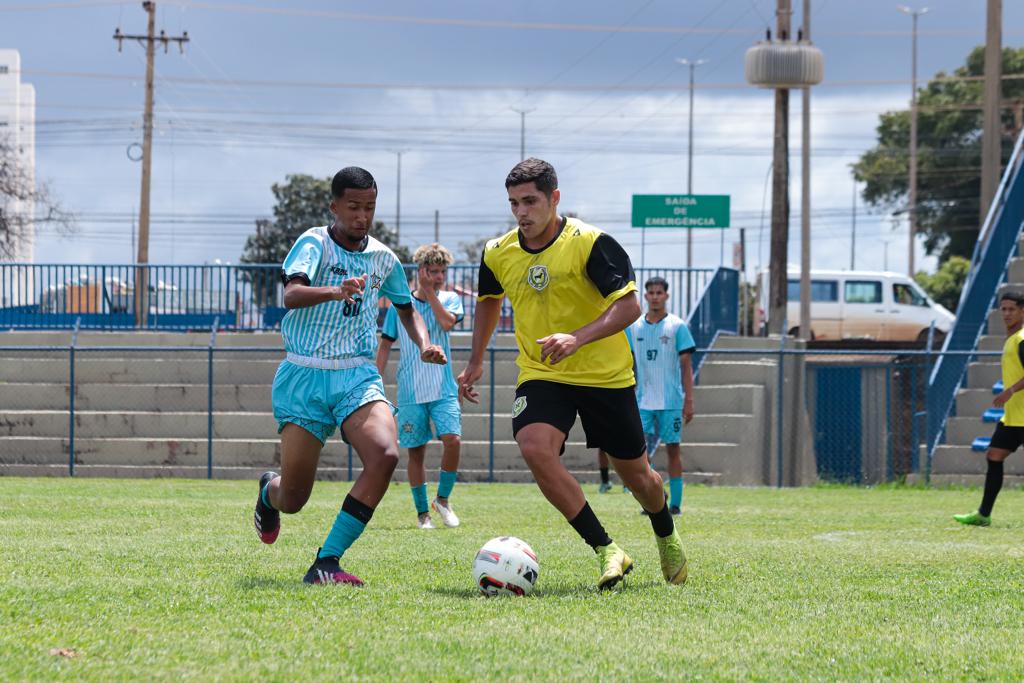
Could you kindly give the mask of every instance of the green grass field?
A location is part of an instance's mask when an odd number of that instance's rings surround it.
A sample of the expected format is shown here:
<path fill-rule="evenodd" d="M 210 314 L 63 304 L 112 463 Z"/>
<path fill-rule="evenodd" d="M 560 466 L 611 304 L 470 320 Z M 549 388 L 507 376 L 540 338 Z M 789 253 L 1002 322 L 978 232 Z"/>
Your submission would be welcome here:
<path fill-rule="evenodd" d="M 649 524 L 628 495 L 585 490 L 615 540 L 632 554 L 638 566 L 619 590 L 599 595 L 595 556 L 529 485 L 459 485 L 452 499 L 464 522 L 458 530 L 417 531 L 407 485 L 393 485 L 367 532 L 342 562 L 369 583 L 363 588 L 305 586 L 300 582 L 348 486 L 321 482 L 304 512 L 284 519 L 281 537 L 273 547 L 262 546 L 251 528 L 254 482 L 2 479 L 0 488 L 0 680 L 114 679 L 325 680 L 558 680 L 807 679 L 1020 680 L 1024 668 L 1024 491 L 1003 491 L 990 529 L 959 528 L 948 515 L 974 509 L 978 490 L 816 488 L 791 490 L 688 487 L 682 526 L 690 561 L 690 580 L 683 588 L 664 585 Z M 538 589 L 528 598 L 486 599 L 477 595 L 470 576 L 474 553 L 489 537 L 519 535 L 539 552 L 541 571 Z"/>

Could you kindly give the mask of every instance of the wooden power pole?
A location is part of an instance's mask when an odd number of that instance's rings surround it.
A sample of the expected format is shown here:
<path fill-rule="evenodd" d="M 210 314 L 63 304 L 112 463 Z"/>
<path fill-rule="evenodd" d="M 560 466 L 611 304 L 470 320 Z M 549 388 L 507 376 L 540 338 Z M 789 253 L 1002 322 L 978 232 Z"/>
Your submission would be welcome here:
<path fill-rule="evenodd" d="M 789 207 L 788 187 L 789 177 L 788 149 L 789 127 L 789 89 L 777 88 L 775 92 L 775 112 L 773 146 L 773 158 L 769 302 L 769 332 L 785 334 L 787 330 L 783 328 L 786 316 L 788 279 Z M 777 11 L 777 30 L 779 40 L 789 40 L 792 13 L 790 0 L 778 0 Z"/>
<path fill-rule="evenodd" d="M 146 327 L 148 314 L 148 271 L 146 267 L 149 261 L 150 200 L 151 175 L 155 45 L 158 41 L 163 45 L 166 53 L 170 42 L 176 42 L 182 52 L 189 39 L 187 32 L 177 37 L 167 36 L 163 30 L 158 37 L 155 33 L 156 2 L 146 1 L 141 4 L 148 15 L 147 24 L 147 33 L 143 35 L 122 34 L 119 27 L 115 31 L 113 38 L 118 42 L 118 50 L 121 51 L 124 39 L 135 40 L 145 47 L 147 57 L 143 127 L 142 171 L 139 214 L 137 263 L 134 292 L 136 326 Z"/>
<path fill-rule="evenodd" d="M 1001 132 L 1000 109 L 1002 65 L 1001 34 L 1002 0 L 987 0 L 987 21 L 984 60 L 983 132 L 982 139 L 982 171 L 980 205 L 979 228 L 983 224 L 998 186 L 1001 168 Z"/>

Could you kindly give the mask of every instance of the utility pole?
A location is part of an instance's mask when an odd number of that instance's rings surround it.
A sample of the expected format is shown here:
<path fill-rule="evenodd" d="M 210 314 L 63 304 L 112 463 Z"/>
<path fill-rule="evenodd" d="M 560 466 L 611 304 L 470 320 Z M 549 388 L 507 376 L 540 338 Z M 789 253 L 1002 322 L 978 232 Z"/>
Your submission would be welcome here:
<path fill-rule="evenodd" d="M 1001 138 L 1000 111 L 1002 64 L 1001 36 L 1002 0 L 987 0 L 987 22 L 984 60 L 984 89 L 983 106 L 982 169 L 979 227 L 983 224 L 997 189 L 1001 168 Z"/>
<path fill-rule="evenodd" d="M 810 204 L 810 87 L 803 87 L 802 92 L 801 193 L 801 265 L 800 288 L 800 339 L 807 341 L 811 339 L 811 281 L 810 277 L 811 261 Z M 803 24 L 801 39 L 810 42 L 810 0 L 804 0 L 802 14 Z"/>
<path fill-rule="evenodd" d="M 396 246 L 400 244 L 401 190 L 401 161 L 403 150 L 396 151 L 397 159 L 397 166 L 396 209 L 395 226 Z"/>
<path fill-rule="evenodd" d="M 520 109 L 512 108 L 512 111 L 520 114 L 521 121 L 520 140 L 520 160 L 526 159 L 525 146 L 525 120 L 526 114 L 533 112 L 536 109 Z"/>
<path fill-rule="evenodd" d="M 677 58 L 676 62 L 689 67 L 689 89 L 688 133 L 687 194 L 693 194 L 693 126 L 695 69 L 709 61 L 704 59 L 692 60 L 684 58 Z M 693 252 L 692 227 L 686 227 L 687 239 L 687 308 L 692 304 L 691 295 L 692 273 L 688 271 L 693 267 L 692 250 Z"/>
<path fill-rule="evenodd" d="M 911 109 L 909 176 L 909 194 L 908 213 L 909 235 L 908 274 L 913 279 L 915 262 L 915 246 L 917 226 L 917 133 L 918 123 L 917 100 L 917 56 L 918 18 L 929 11 L 928 7 L 914 10 L 906 6 L 898 6 L 899 11 L 912 16 L 912 86 Z"/>
<path fill-rule="evenodd" d="M 118 52 L 122 50 L 124 40 L 134 40 L 145 46 L 147 58 L 143 126 L 142 172 L 139 215 L 137 265 L 134 291 L 136 326 L 143 326 L 147 325 L 148 307 L 148 272 L 145 266 L 148 262 L 149 249 L 151 166 L 152 156 L 152 131 L 153 115 L 155 46 L 158 41 L 163 45 L 166 53 L 171 42 L 176 42 L 182 52 L 189 39 L 187 32 L 177 37 L 168 36 L 161 30 L 159 37 L 155 35 L 156 2 L 146 1 L 141 4 L 148 15 L 146 35 L 122 34 L 119 27 L 115 29 L 114 38 L 118 43 Z"/>
<path fill-rule="evenodd" d="M 782 328 L 786 319 L 788 276 L 789 201 L 788 192 L 789 170 L 788 157 L 789 117 L 789 90 L 785 88 L 775 88 L 775 112 L 773 146 L 772 185 L 771 242 L 770 250 L 769 332 L 783 334 L 788 330 Z M 777 0 L 777 30 L 779 40 L 785 41 L 789 39 L 791 22 L 791 0 Z"/>
<path fill-rule="evenodd" d="M 435 210 L 434 215 L 434 243 L 440 244 L 439 234 L 440 236 L 439 217 L 439 210 Z"/>

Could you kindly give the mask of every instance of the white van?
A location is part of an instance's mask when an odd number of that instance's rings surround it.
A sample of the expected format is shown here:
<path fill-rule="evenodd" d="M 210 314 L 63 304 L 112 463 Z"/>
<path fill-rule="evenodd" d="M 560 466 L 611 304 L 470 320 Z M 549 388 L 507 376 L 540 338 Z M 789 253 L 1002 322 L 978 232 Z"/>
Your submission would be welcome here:
<path fill-rule="evenodd" d="M 811 328 L 813 338 L 822 340 L 859 338 L 886 341 L 924 341 L 934 320 L 936 336 L 948 334 L 955 319 L 952 313 L 929 298 L 916 282 L 904 275 L 888 272 L 811 270 Z M 788 272 L 787 326 L 794 335 L 800 326 L 800 271 L 791 267 Z M 768 275 L 766 271 L 761 274 L 761 308 L 765 313 L 769 310 Z"/>

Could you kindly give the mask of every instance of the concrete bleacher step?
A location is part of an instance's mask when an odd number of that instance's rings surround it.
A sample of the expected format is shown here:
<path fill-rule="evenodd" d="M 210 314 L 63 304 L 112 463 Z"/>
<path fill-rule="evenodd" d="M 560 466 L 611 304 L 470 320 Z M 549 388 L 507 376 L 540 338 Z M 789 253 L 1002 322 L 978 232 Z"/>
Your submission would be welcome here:
<path fill-rule="evenodd" d="M 992 402 L 994 395 L 990 389 L 980 389 L 963 389 L 958 392 L 956 399 L 956 415 L 968 417 L 972 416 L 979 416 L 986 410 L 992 406 Z"/>
<path fill-rule="evenodd" d="M 1001 368 L 999 362 L 977 362 L 968 364 L 967 377 L 967 388 L 990 389 L 993 384 L 1001 379 Z"/>
<path fill-rule="evenodd" d="M 206 412 L 112 412 L 80 410 L 75 415 L 75 441 L 104 438 L 133 438 L 188 441 L 206 441 L 208 417 Z M 68 411 L 0 410 L 0 437 L 66 437 L 69 433 Z M 213 438 L 218 439 L 278 440 L 276 422 L 270 413 L 244 412 L 216 412 L 213 417 Z M 716 442 L 731 431 L 741 435 L 752 430 L 753 415 L 731 414 L 702 415 L 684 429 L 683 444 Z M 511 440 L 512 414 L 496 413 L 493 426 L 489 414 L 464 414 L 462 424 L 462 437 L 465 442 L 488 441 L 493 427 L 494 439 Z M 586 440 L 583 429 L 578 420 L 569 433 L 569 443 L 581 443 Z"/>
<path fill-rule="evenodd" d="M 181 332 L 103 331 L 81 330 L 77 338 L 77 346 L 184 346 L 207 347 L 211 337 L 210 332 Z M 72 334 L 70 330 L 35 331 L 11 330 L 3 333 L 1 346 L 69 346 Z M 215 343 L 217 348 L 232 347 L 251 347 L 256 346 L 280 349 L 284 347 L 280 332 L 218 332 Z M 516 344 L 514 333 L 499 333 L 492 338 L 491 345 L 502 348 L 514 348 Z M 472 332 L 452 332 L 450 339 L 451 346 L 469 348 L 472 343 Z"/>
<path fill-rule="evenodd" d="M 139 438 L 76 438 L 75 459 L 76 466 L 105 467 L 188 467 L 205 469 L 207 465 L 207 441 L 203 439 L 166 440 Z M 214 439 L 212 445 L 213 467 L 251 468 L 255 471 L 280 466 L 279 442 L 275 439 Z M 68 469 L 68 439 L 52 437 L 8 437 L 4 439 L 5 451 L 0 457 L 0 466 L 27 465 L 42 465 Z M 684 448 L 684 471 L 718 472 L 723 461 L 727 462 L 730 451 L 735 451 L 736 444 L 693 444 Z M 464 441 L 460 462 L 460 470 L 488 470 L 491 460 L 490 443 L 485 441 Z M 495 441 L 493 454 L 495 471 L 524 471 L 528 470 L 514 441 Z M 561 461 L 572 471 L 597 469 L 596 451 L 578 442 L 568 444 Z M 329 442 L 321 455 L 320 468 L 348 468 L 348 448 L 335 439 Z M 427 446 L 428 463 L 438 463 L 441 455 L 441 445 L 435 442 Z M 657 465 L 663 470 L 665 457 L 659 454 Z M 359 458 L 353 453 L 353 468 L 359 468 Z M 406 462 L 404 452 L 400 462 Z"/>
<path fill-rule="evenodd" d="M 75 471 L 75 477 L 138 478 L 169 477 L 203 479 L 207 478 L 207 468 L 203 466 L 153 466 L 77 465 Z M 529 470 L 494 470 L 492 480 L 490 470 L 486 469 L 460 469 L 458 483 L 483 483 L 487 482 L 532 484 L 534 480 Z M 5 464 L 0 461 L 0 476 L 17 476 L 30 477 L 47 476 L 64 477 L 68 475 L 67 464 Z M 215 479 L 256 480 L 266 469 L 258 467 L 230 467 L 214 466 L 211 475 Z M 316 479 L 322 481 L 346 481 L 361 474 L 361 468 L 354 466 L 350 473 L 347 467 L 328 466 L 318 468 Z M 684 478 L 687 485 L 713 485 L 719 483 L 721 475 L 715 472 L 684 471 Z M 573 476 L 584 484 L 596 484 L 599 480 L 599 472 L 595 469 L 569 470 Z M 407 482 L 406 470 L 398 468 L 392 478 L 393 485 L 398 486 Z M 473 519 L 472 508 L 459 507 L 458 512 L 463 519 Z"/>
<path fill-rule="evenodd" d="M 778 371 L 775 363 L 767 360 L 747 361 L 741 361 L 731 360 L 727 362 L 714 360 L 709 358 L 703 365 L 700 371 L 700 385 L 704 386 L 741 385 L 749 385 L 752 379 L 768 378 L 767 373 Z"/>
<path fill-rule="evenodd" d="M 932 463 L 932 475 L 974 475 L 984 477 L 987 470 L 987 463 L 984 453 L 974 452 L 969 445 L 957 445 L 945 444 L 936 447 Z M 1008 458 L 1004 464 L 1004 471 L 1006 475 L 1024 477 L 1024 460 L 1017 458 Z"/>
<path fill-rule="evenodd" d="M 206 384 L 144 384 L 80 383 L 76 381 L 75 410 L 90 410 L 114 412 L 135 410 L 161 412 L 194 411 L 206 411 L 208 406 L 208 390 Z M 25 383 L 0 384 L 0 410 L 69 410 L 69 388 L 67 384 Z M 271 412 L 271 388 L 269 384 L 214 384 L 214 412 Z M 479 403 L 463 402 L 463 413 L 487 413 L 490 408 L 490 387 L 484 385 L 476 387 L 481 399 Z M 509 408 L 514 401 L 515 387 L 510 386 L 495 386 L 495 408 L 499 411 Z M 394 401 L 396 396 L 396 385 L 386 385 L 386 393 Z"/>
<path fill-rule="evenodd" d="M 972 416 L 958 416 L 948 418 L 946 425 L 946 443 L 951 445 L 964 446 L 969 446 L 977 436 L 990 436 L 994 428 L 994 424 L 982 422 L 980 415 L 976 414 Z"/>
<path fill-rule="evenodd" d="M 76 382 L 90 383 L 189 384 L 207 384 L 209 375 L 208 360 L 206 352 L 187 352 L 155 358 L 98 358 L 76 353 L 75 372 Z M 29 362 L 0 353 L 0 383 L 65 383 L 69 382 L 70 368 L 69 359 L 33 359 Z M 215 384 L 271 384 L 281 359 L 225 358 L 217 356 L 213 362 L 213 379 Z M 495 384 L 514 384 L 518 376 L 518 368 L 512 358 L 493 362 Z M 490 384 L 491 379 L 491 367 L 487 366 L 480 385 Z M 394 371 L 392 367 L 385 375 L 385 379 L 394 378 Z"/>

